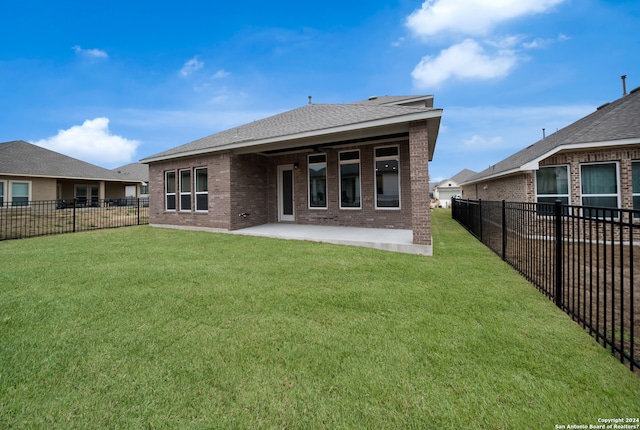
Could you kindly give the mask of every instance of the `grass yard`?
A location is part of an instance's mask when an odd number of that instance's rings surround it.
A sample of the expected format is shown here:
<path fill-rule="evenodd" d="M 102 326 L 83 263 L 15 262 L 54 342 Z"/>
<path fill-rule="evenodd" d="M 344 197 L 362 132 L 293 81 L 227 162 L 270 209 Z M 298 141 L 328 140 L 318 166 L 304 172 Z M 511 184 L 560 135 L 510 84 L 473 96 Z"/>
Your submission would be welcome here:
<path fill-rule="evenodd" d="M 433 212 L 434 257 L 424 257 L 345 246 L 153 228 L 145 226 L 0 242 L 0 428 L 238 428 L 378 428 L 555 429 L 557 425 L 597 425 L 599 418 L 640 418 L 640 378 L 618 362 L 565 314 L 450 218 L 450 210 Z"/>

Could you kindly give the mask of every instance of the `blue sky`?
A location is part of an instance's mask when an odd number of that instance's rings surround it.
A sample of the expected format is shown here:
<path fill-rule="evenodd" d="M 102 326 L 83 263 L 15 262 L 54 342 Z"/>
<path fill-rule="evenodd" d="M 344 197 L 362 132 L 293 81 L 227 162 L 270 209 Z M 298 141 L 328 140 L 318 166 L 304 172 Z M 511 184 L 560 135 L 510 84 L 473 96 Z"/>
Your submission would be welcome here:
<path fill-rule="evenodd" d="M 0 141 L 25 140 L 107 168 L 113 168 L 223 130 L 307 104 L 309 94 L 315 103 L 343 103 L 365 99 L 370 96 L 434 94 L 436 106 L 444 109 L 434 160 L 430 166 L 432 180 L 447 179 L 466 167 L 478 172 L 540 139 L 544 127 L 548 135 L 622 95 L 621 75 L 627 75 L 627 91 L 640 86 L 640 4 L 637 0 L 515 0 L 339 1 L 217 2 L 196 0 L 83 2 L 72 0 L 62 2 L 24 0 L 2 5 L 3 24 L 0 28 Z"/>

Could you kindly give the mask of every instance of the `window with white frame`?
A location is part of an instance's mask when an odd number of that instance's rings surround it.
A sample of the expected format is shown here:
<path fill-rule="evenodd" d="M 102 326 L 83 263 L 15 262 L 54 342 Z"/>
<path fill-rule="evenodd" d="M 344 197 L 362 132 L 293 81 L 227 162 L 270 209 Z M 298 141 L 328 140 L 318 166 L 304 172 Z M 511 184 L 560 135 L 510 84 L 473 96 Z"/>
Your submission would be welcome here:
<path fill-rule="evenodd" d="M 208 211 L 208 168 L 197 168 L 194 170 L 195 182 L 195 191 L 196 211 Z"/>
<path fill-rule="evenodd" d="M 2 207 L 4 206 L 5 198 L 5 183 L 4 181 L 0 181 L 0 207 Z"/>
<path fill-rule="evenodd" d="M 165 209 L 168 211 L 176 211 L 176 175 L 175 171 L 166 171 L 165 174 Z"/>
<path fill-rule="evenodd" d="M 361 208 L 361 192 L 360 169 L 360 154 L 359 150 L 339 152 L 340 190 L 340 207 L 343 209 L 357 209 Z"/>
<path fill-rule="evenodd" d="M 640 210 L 640 161 L 632 161 L 632 191 L 633 205 L 633 209 Z M 634 218 L 640 218 L 640 214 L 634 214 Z"/>
<path fill-rule="evenodd" d="M 564 165 L 558 166 L 550 166 L 540 167 L 536 174 L 536 202 L 540 204 L 537 211 L 538 215 L 552 215 L 554 210 L 551 205 L 555 204 L 555 200 L 559 200 L 565 205 L 570 204 L 569 187 L 569 166 Z M 567 213 L 566 207 L 563 212 Z"/>
<path fill-rule="evenodd" d="M 589 206 L 601 208 L 619 208 L 619 189 L 618 162 L 610 162 L 608 163 L 601 163 L 583 164 L 580 166 L 581 172 L 580 178 L 581 182 L 581 197 L 583 206 Z M 613 211 L 590 209 L 585 209 L 585 216 L 592 217 L 599 217 L 614 218 L 618 217 L 618 211 Z"/>
<path fill-rule="evenodd" d="M 191 170 L 180 170 L 179 173 L 180 204 L 180 211 L 191 211 Z"/>
<path fill-rule="evenodd" d="M 400 208 L 400 177 L 399 170 L 400 166 L 399 157 L 399 146 L 382 147 L 375 148 L 375 163 L 376 185 L 376 209 L 396 209 Z"/>
<path fill-rule="evenodd" d="M 11 205 L 14 206 L 28 206 L 30 199 L 31 183 L 26 181 L 10 181 Z"/>
<path fill-rule="evenodd" d="M 316 155 L 309 155 L 308 160 L 309 206 L 312 209 L 327 209 L 327 187 L 326 183 L 327 173 L 327 167 L 326 154 L 320 154 Z"/>

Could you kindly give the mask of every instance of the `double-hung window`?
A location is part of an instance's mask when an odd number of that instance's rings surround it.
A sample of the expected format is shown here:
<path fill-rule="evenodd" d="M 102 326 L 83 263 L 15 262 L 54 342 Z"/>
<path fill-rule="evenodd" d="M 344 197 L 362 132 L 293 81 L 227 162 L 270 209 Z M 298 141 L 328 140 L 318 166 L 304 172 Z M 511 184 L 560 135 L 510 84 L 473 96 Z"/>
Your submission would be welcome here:
<path fill-rule="evenodd" d="M 197 168 L 194 170 L 195 182 L 195 195 L 196 211 L 208 211 L 208 168 Z"/>
<path fill-rule="evenodd" d="M 581 190 L 582 206 L 588 206 L 602 208 L 614 209 L 619 207 L 618 162 L 609 162 L 609 163 L 581 164 Z M 585 216 L 590 217 L 618 218 L 618 211 L 595 209 L 585 209 Z"/>
<path fill-rule="evenodd" d="M 180 198 L 180 211 L 191 211 L 191 171 L 187 169 L 188 170 L 180 170 L 179 172 L 180 182 L 179 180 Z"/>
<path fill-rule="evenodd" d="M 168 211 L 176 211 L 176 171 L 166 171 L 165 174 L 165 209 Z"/>
<path fill-rule="evenodd" d="M 26 206 L 29 204 L 30 196 L 30 182 L 22 182 L 14 181 L 10 183 L 11 191 L 11 202 L 12 206 Z"/>
<path fill-rule="evenodd" d="M 5 183 L 4 181 L 0 181 L 0 208 L 4 206 L 5 198 Z"/>
<path fill-rule="evenodd" d="M 359 150 L 339 152 L 340 191 L 340 207 L 343 209 L 357 209 L 361 208 L 361 192 L 360 169 L 360 153 Z"/>
<path fill-rule="evenodd" d="M 554 211 L 552 206 L 556 200 L 560 200 L 564 205 L 568 205 L 570 201 L 569 194 L 569 166 L 564 165 L 560 166 L 554 166 L 540 167 L 536 174 L 536 201 L 539 203 L 537 211 L 538 215 L 552 215 Z M 566 213 L 565 209 L 562 211 Z"/>
<path fill-rule="evenodd" d="M 326 183 L 327 175 L 327 165 L 326 154 L 320 154 L 318 155 L 309 155 L 308 160 L 308 172 L 309 194 L 309 209 L 327 209 L 327 187 Z"/>
<path fill-rule="evenodd" d="M 632 161 L 632 191 L 633 205 L 633 209 L 640 210 L 640 161 Z M 634 214 L 634 218 L 636 219 L 640 218 L 640 214 Z"/>
<path fill-rule="evenodd" d="M 399 157 L 399 150 L 398 146 L 385 147 L 375 148 L 375 163 L 376 185 L 376 209 L 395 209 L 400 208 L 400 179 L 399 170 L 400 166 Z"/>

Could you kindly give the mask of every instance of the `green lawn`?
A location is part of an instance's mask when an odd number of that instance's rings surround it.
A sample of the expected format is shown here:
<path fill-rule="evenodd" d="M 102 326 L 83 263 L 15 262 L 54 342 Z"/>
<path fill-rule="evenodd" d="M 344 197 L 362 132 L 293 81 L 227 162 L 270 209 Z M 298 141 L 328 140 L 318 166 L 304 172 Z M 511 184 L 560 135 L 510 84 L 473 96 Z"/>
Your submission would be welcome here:
<path fill-rule="evenodd" d="M 555 425 L 598 424 L 598 418 L 640 417 L 640 378 L 623 366 L 539 292 L 457 224 L 446 209 L 433 212 L 434 257 L 424 257 L 345 246 L 153 228 L 145 226 L 0 242 L 0 428 L 332 428 L 465 428 L 556 429 Z"/>

